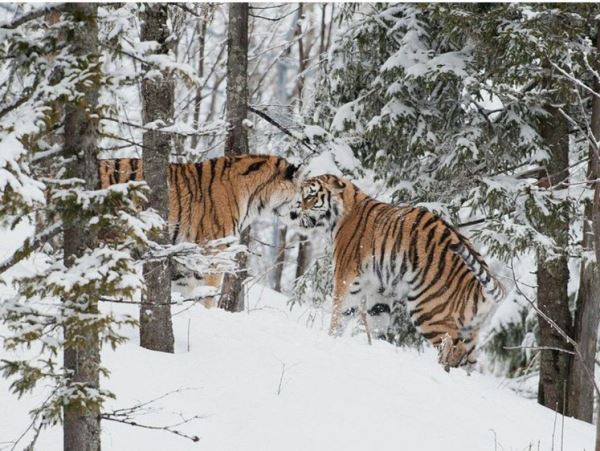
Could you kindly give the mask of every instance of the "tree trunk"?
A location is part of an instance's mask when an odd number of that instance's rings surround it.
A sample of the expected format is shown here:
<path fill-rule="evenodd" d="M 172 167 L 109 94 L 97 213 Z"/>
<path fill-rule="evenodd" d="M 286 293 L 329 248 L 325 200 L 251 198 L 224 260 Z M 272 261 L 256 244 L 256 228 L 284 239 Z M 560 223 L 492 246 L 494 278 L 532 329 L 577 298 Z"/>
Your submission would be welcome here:
<path fill-rule="evenodd" d="M 244 122 L 247 116 L 248 92 L 247 66 L 248 62 L 248 21 L 249 7 L 248 3 L 230 3 L 229 8 L 228 44 L 226 103 L 226 112 L 229 129 L 226 139 L 225 150 L 225 155 L 236 155 L 245 154 L 249 152 L 247 131 Z"/>
<path fill-rule="evenodd" d="M 69 168 L 72 176 L 85 180 L 84 190 L 97 190 L 99 186 L 97 163 L 97 119 L 90 116 L 97 109 L 99 87 L 97 82 L 83 83 L 78 88 L 83 97 L 77 102 L 66 102 L 65 109 L 64 142 L 65 156 L 74 158 Z M 93 329 L 80 327 L 72 323 L 65 327 L 64 367 L 69 374 L 67 385 L 81 384 L 88 388 L 99 390 L 100 342 L 97 332 Z M 63 417 L 64 451 L 99 451 L 101 447 L 100 438 L 100 410 L 98 404 L 90 404 L 84 408 L 78 403 L 64 405 Z M 71 42 L 74 56 L 87 61 L 90 66 L 98 64 L 97 5 L 92 3 L 82 4 L 69 4 L 69 11 L 78 22 L 74 29 Z M 95 246 L 95 239 L 85 232 L 86 226 L 77 218 L 64 217 L 64 262 L 67 267 L 72 266 L 74 258 L 81 256 L 86 248 Z M 71 303 L 84 314 L 94 314 L 98 312 L 97 302 L 71 300 L 64 300 Z"/>
<path fill-rule="evenodd" d="M 592 228 L 594 240 L 596 261 L 596 271 L 599 272 L 600 258 L 600 183 L 594 182 L 592 186 L 594 187 L 594 195 L 592 207 Z M 595 140 L 592 146 L 592 164 L 594 175 L 596 180 L 600 174 L 600 149 L 597 143 L 598 137 L 597 133 L 600 127 L 600 106 L 597 97 L 593 96 L 596 103 L 593 103 L 593 114 L 596 110 L 595 118 L 598 120 L 592 122 L 592 128 Z M 596 422 L 596 439 L 595 450 L 600 451 L 600 403 L 599 401 Z M 600 51 L 600 24 L 597 22 L 596 31 L 596 48 Z M 600 92 L 600 80 L 595 79 L 595 91 Z M 596 297 L 596 306 L 598 306 L 598 297 Z"/>
<path fill-rule="evenodd" d="M 225 155 L 239 155 L 248 153 L 248 141 L 247 130 L 244 122 L 247 116 L 248 94 L 248 79 L 247 74 L 248 52 L 248 21 L 249 7 L 248 3 L 230 3 L 229 8 L 226 105 L 226 113 L 229 126 L 225 147 Z M 248 256 L 244 253 L 239 253 L 236 258 L 238 266 L 238 272 L 225 274 L 218 306 L 232 312 L 242 311 L 244 307 L 244 296 L 242 284 L 247 275 L 246 265 Z M 250 227 L 241 232 L 240 243 L 249 245 Z"/>
<path fill-rule="evenodd" d="M 310 243 L 306 235 L 300 235 L 300 239 L 298 249 L 297 261 L 296 274 L 296 280 L 300 277 L 305 274 L 308 264 L 310 258 L 311 248 Z"/>
<path fill-rule="evenodd" d="M 170 305 L 171 299 L 171 265 L 168 259 L 144 263 L 143 271 L 146 287 L 140 311 L 140 346 L 151 350 L 174 353 L 174 340 Z M 169 199 L 168 182 L 168 165 L 172 141 L 170 135 L 159 130 L 144 131 L 143 138 L 144 149 L 143 153 L 144 177 L 151 189 L 148 206 L 156 211 L 167 224 Z M 159 121 L 166 125 L 173 122 L 174 84 L 172 78 L 164 71 L 161 77 L 145 77 L 142 82 L 143 124 Z M 146 4 L 141 15 L 141 41 L 156 41 L 159 45 L 158 54 L 167 55 L 171 44 L 169 40 L 170 34 L 168 26 L 168 7 L 165 3 Z M 166 225 L 157 241 L 161 244 L 168 244 L 170 240 Z M 150 67 L 142 67 L 143 72 L 149 71 Z"/>
<path fill-rule="evenodd" d="M 286 246 L 287 226 L 282 225 L 279 229 L 279 234 L 277 242 L 277 255 L 275 261 L 274 286 L 275 291 L 281 292 L 281 287 L 283 270 L 285 262 Z"/>
<path fill-rule="evenodd" d="M 572 337 L 572 321 L 569 309 L 567 288 L 569 277 L 569 273 L 566 256 L 549 259 L 545 253 L 540 251 L 537 257 L 537 300 L 539 308 L 557 323 L 560 328 Z M 561 413 L 566 411 L 570 355 L 564 352 L 546 349 L 541 351 L 539 384 L 538 389 L 538 402 Z M 554 175 L 540 180 L 540 187 L 550 187 L 568 178 L 568 155 L 569 147 L 567 122 L 558 109 L 548 104 L 547 109 L 549 115 L 542 121 L 541 134 L 550 150 L 551 156 L 546 166 L 546 174 Z M 565 250 L 568 244 L 569 223 L 565 213 L 554 212 L 540 221 L 541 231 L 554 239 L 559 252 Z M 570 350 L 569 346 L 553 328 L 543 318 L 539 317 L 539 346 Z"/>
<path fill-rule="evenodd" d="M 205 43 L 208 15 L 208 10 L 203 11 L 201 8 L 201 14 L 203 14 L 199 21 L 197 28 L 199 44 L 198 69 L 198 78 L 202 79 L 204 75 L 204 65 Z M 199 86 L 196 91 L 196 96 L 194 104 L 194 128 L 198 131 L 200 124 L 200 118 L 202 94 L 201 86 Z M 195 150 L 198 144 L 198 136 L 196 133 L 192 138 L 192 148 Z"/>
<path fill-rule="evenodd" d="M 569 382 L 569 396 L 568 415 L 592 423 L 593 417 L 594 385 L 588 374 L 594 375 L 596 348 L 598 333 L 598 324 L 600 320 L 600 275 L 597 264 L 584 258 L 582 261 L 579 294 L 576 308 L 573 335 L 579 346 L 583 361 L 574 356 L 572 360 Z M 583 238 L 583 249 L 588 252 L 594 250 L 593 215 L 594 205 L 586 205 L 584 217 Z M 600 139 L 600 99 L 596 96 L 592 96 L 591 129 L 594 139 Z M 599 175 L 595 157 L 596 149 L 592 143 L 589 150 L 590 158 L 587 176 L 589 180 L 595 180 Z M 600 92 L 600 81 L 596 79 L 593 86 L 595 92 Z M 597 48 L 600 49 L 600 29 L 597 35 Z"/>

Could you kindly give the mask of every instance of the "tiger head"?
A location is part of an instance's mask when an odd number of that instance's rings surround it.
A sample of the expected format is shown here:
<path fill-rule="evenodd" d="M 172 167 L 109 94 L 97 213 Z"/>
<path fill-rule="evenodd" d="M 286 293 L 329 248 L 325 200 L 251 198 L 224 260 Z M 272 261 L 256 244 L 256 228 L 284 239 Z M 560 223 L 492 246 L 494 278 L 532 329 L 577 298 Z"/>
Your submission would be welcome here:
<path fill-rule="evenodd" d="M 323 227 L 330 231 L 334 229 L 339 219 L 343 215 L 350 203 L 355 200 L 355 193 L 359 192 L 357 188 L 349 181 L 333 175 L 324 175 L 316 177 L 310 178 L 301 184 L 299 196 L 296 200 L 294 207 L 290 214 L 291 220 L 298 220 L 301 226 L 305 228 L 318 228 Z"/>
<path fill-rule="evenodd" d="M 250 216 L 259 215 L 265 211 L 271 211 L 280 216 L 287 213 L 288 206 L 294 199 L 298 191 L 300 174 L 299 167 L 292 164 L 285 159 L 277 156 L 261 155 L 245 155 L 238 158 L 235 164 L 235 171 L 239 177 L 236 178 L 239 187 L 248 193 L 248 209 Z"/>

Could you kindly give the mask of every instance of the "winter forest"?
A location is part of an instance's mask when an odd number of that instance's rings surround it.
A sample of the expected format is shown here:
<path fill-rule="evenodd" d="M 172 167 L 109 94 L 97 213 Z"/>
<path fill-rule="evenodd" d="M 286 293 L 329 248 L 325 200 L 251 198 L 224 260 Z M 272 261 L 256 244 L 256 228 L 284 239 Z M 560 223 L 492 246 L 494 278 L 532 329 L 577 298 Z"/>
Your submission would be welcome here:
<path fill-rule="evenodd" d="M 0 16 L 0 450 L 374 450 L 600 450 L 600 382 L 598 336 L 600 305 L 600 5 L 591 3 L 395 3 L 1 3 Z"/>

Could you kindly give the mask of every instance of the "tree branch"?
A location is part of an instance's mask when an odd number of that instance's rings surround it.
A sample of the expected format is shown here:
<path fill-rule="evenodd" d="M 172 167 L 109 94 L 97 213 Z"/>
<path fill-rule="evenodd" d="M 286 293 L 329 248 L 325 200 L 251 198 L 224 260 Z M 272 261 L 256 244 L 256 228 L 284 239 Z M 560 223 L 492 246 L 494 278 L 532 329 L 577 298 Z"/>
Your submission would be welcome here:
<path fill-rule="evenodd" d="M 33 238 L 33 242 L 30 237 L 26 239 L 22 246 L 17 249 L 11 256 L 0 262 L 0 275 L 4 272 L 25 258 L 38 249 L 49 240 L 62 232 L 63 227 L 63 223 L 59 222 L 49 227 Z"/>
<path fill-rule="evenodd" d="M 29 21 L 36 19 L 45 15 L 51 12 L 58 11 L 62 11 L 66 10 L 66 3 L 58 3 L 58 4 L 43 6 L 19 17 L 11 22 L 0 24 L 0 28 L 9 29 L 15 29 Z"/>

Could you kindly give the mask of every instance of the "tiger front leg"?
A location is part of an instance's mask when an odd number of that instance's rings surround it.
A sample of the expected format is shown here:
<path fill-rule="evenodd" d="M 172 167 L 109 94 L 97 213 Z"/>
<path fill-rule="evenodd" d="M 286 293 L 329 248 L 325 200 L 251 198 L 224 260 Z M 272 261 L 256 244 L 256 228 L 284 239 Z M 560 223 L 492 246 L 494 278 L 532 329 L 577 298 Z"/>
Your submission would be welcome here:
<path fill-rule="evenodd" d="M 361 292 L 358 281 L 351 282 L 338 274 L 334 274 L 333 304 L 331 322 L 329 332 L 330 336 L 340 336 L 344 331 L 349 321 L 354 316 L 354 312 L 358 312 L 359 303 L 357 294 Z"/>

